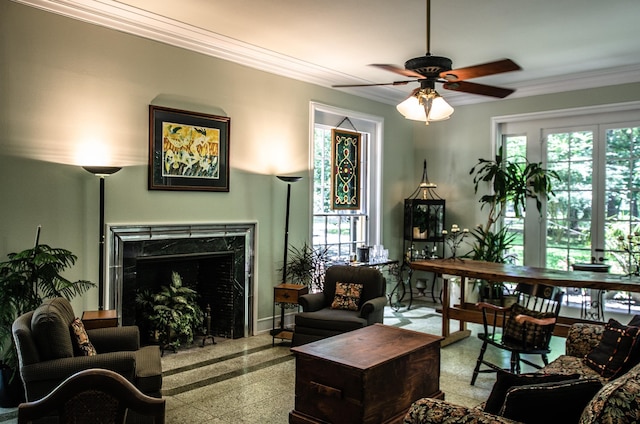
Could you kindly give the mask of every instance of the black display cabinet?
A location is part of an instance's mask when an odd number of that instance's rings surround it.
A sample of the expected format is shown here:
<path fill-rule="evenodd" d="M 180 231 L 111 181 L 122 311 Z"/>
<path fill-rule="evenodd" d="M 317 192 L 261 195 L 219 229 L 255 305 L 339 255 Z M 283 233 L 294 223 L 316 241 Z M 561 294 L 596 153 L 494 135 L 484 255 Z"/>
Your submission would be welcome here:
<path fill-rule="evenodd" d="M 411 309 L 413 298 L 412 281 L 413 271 L 408 264 L 412 261 L 444 256 L 444 237 L 442 232 L 445 228 L 445 200 L 438 196 L 434 189 L 438 186 L 428 181 L 425 159 L 422 180 L 414 192 L 404 200 L 403 243 L 404 260 L 401 269 L 402 276 L 399 283 L 391 291 L 389 295 L 391 306 L 395 311 L 406 305 L 402 303 L 406 295 L 409 294 L 409 302 L 406 309 Z M 435 274 L 431 274 L 431 296 L 434 302 L 437 301 L 435 290 Z M 416 288 L 423 294 L 426 287 L 425 279 L 421 279 L 416 282 Z"/>
<path fill-rule="evenodd" d="M 443 242 L 443 237 L 442 232 L 445 227 L 445 199 L 415 199 L 405 199 L 404 204 L 404 239 L 413 242 Z"/>
<path fill-rule="evenodd" d="M 412 194 L 404 200 L 404 218 L 403 233 L 405 260 L 410 261 L 417 259 L 423 259 L 444 254 L 443 249 L 444 238 L 442 232 L 445 228 L 445 201 L 435 191 L 437 185 L 428 181 L 426 161 L 425 159 L 421 182 Z"/>

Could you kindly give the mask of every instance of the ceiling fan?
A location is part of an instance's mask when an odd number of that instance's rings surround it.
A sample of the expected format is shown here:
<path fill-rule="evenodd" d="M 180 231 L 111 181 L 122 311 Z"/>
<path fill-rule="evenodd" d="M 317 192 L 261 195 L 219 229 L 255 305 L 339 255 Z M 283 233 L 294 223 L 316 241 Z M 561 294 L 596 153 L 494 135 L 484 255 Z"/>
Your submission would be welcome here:
<path fill-rule="evenodd" d="M 452 69 L 452 63 L 451 59 L 430 54 L 430 28 L 431 0 L 426 0 L 426 37 L 427 53 L 423 56 L 410 59 L 405 62 L 404 69 L 394 65 L 384 64 L 372 64 L 372 66 L 415 79 L 385 83 L 332 85 L 336 88 L 346 87 L 389 86 L 404 85 L 417 81 L 421 87 L 415 89 L 408 98 L 397 106 L 398 110 L 408 119 L 418 120 L 427 122 L 448 119 L 453 110 L 435 90 L 435 84 L 440 82 L 445 89 L 500 98 L 506 97 L 516 90 L 469 82 L 466 80 L 522 69 L 516 63 L 509 59 L 504 59 L 492 62 L 456 69 Z"/>

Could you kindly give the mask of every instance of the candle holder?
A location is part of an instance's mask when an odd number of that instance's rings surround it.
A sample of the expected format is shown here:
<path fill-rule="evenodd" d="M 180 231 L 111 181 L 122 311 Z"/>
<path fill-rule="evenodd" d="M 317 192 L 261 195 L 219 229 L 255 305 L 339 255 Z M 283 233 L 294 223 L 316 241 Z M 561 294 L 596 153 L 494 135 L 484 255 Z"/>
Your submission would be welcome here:
<path fill-rule="evenodd" d="M 630 277 L 633 276 L 640 276 L 640 232 L 636 231 L 625 236 L 619 236 L 618 240 L 619 242 L 620 248 L 628 254 L 628 267 L 626 276 Z"/>
<path fill-rule="evenodd" d="M 457 250 L 459 246 L 467 235 L 469 234 L 469 229 L 465 228 L 461 230 L 457 224 L 453 224 L 450 231 L 444 230 L 442 231 L 442 235 L 446 244 L 448 245 L 452 255 L 449 259 L 455 260 L 460 258 L 457 258 Z"/>

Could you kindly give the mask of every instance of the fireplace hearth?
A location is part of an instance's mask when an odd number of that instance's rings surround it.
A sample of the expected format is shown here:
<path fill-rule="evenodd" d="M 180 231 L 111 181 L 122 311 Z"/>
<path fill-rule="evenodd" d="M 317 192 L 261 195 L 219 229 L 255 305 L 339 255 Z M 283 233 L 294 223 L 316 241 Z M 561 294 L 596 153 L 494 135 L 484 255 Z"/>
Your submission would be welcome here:
<path fill-rule="evenodd" d="M 113 225 L 109 227 L 109 272 L 105 296 L 107 306 L 117 310 L 120 321 L 123 325 L 139 325 L 144 335 L 148 326 L 142 318 L 135 300 L 136 294 L 142 290 L 155 291 L 170 284 L 172 271 L 180 274 L 184 285 L 197 291 L 199 295 L 199 305 L 205 312 L 210 305 L 211 311 L 211 335 L 229 338 L 246 337 L 252 333 L 253 299 L 252 279 L 255 224 L 185 224 L 179 225 Z"/>

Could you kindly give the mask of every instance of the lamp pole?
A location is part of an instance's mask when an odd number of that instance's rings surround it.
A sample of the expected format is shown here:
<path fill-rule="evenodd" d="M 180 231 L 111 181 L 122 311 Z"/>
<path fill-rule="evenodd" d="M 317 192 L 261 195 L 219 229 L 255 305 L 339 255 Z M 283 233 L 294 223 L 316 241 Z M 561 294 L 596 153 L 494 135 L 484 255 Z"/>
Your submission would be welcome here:
<path fill-rule="evenodd" d="M 99 178 L 99 196 L 100 200 L 99 207 L 99 258 L 98 265 L 99 269 L 98 280 L 98 304 L 99 310 L 104 310 L 104 259 L 105 237 L 105 224 L 104 220 L 105 200 L 105 178 L 117 172 L 122 168 L 118 167 L 90 166 L 85 166 L 84 169 L 93 174 Z"/>
<path fill-rule="evenodd" d="M 286 283 L 287 267 L 288 241 L 289 222 L 290 210 L 291 183 L 299 181 L 303 177 L 289 176 L 278 176 L 276 177 L 282 181 L 287 182 L 287 196 L 286 205 L 285 228 L 284 248 L 283 261 L 283 266 L 282 283 Z"/>

